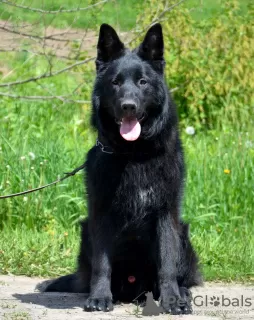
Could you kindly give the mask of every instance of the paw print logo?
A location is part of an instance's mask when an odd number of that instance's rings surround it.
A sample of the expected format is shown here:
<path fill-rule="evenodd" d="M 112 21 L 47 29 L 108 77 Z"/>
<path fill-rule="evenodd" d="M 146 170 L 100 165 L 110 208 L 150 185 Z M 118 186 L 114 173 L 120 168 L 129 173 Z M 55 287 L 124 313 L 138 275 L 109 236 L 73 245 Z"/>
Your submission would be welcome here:
<path fill-rule="evenodd" d="M 219 297 L 214 296 L 210 298 L 210 304 L 215 306 L 216 307 L 220 305 L 220 303 L 219 299 L 220 301 Z"/>

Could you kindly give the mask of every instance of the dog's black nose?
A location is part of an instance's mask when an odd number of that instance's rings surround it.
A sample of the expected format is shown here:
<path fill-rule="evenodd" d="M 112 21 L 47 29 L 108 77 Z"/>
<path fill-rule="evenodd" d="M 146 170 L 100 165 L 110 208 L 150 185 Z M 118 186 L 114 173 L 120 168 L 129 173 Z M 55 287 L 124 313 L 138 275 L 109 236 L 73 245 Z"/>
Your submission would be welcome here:
<path fill-rule="evenodd" d="M 125 101 L 127 102 L 123 102 L 121 106 L 123 111 L 131 113 L 129 112 L 135 112 L 137 108 L 137 106 L 135 102 L 133 101 Z"/>

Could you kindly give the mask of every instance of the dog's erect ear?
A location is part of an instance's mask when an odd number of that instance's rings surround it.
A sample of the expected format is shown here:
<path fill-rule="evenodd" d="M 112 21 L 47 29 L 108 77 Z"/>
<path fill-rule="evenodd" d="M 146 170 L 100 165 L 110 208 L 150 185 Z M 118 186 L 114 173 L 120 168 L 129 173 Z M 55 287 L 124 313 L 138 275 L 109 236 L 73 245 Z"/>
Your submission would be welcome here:
<path fill-rule="evenodd" d="M 100 63 L 111 61 L 119 57 L 120 57 L 124 50 L 124 45 L 120 40 L 116 32 L 110 25 L 106 24 L 102 24 L 100 28 L 99 39 L 98 38 L 97 51 L 97 61 Z"/>
<path fill-rule="evenodd" d="M 151 62 L 152 65 L 159 71 L 163 72 L 163 68 L 165 63 L 164 60 L 164 45 L 162 29 L 161 24 L 157 23 L 158 24 L 153 25 L 147 32 L 143 42 L 142 42 L 137 51 L 137 54 L 143 59 Z"/>

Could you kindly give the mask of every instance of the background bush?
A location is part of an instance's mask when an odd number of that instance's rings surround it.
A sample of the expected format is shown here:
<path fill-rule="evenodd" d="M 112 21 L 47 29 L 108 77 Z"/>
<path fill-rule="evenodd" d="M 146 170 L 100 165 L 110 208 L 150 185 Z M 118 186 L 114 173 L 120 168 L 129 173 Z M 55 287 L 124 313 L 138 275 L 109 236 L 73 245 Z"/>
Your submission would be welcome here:
<path fill-rule="evenodd" d="M 192 17 L 190 10 L 180 7 L 164 14 L 165 1 L 161 1 L 158 14 L 158 1 L 150 0 L 139 20 L 139 29 L 143 29 L 154 17 L 162 14 L 162 20 L 164 35 L 167 67 L 166 72 L 166 78 L 170 88 L 180 88 L 173 94 L 178 104 L 180 119 L 186 123 L 191 123 L 197 127 L 213 128 L 218 125 L 225 125 L 225 120 L 230 121 L 237 125 L 246 123 L 250 117 L 254 117 L 254 100 L 253 96 L 254 88 L 254 30 L 253 25 L 254 5 L 250 3 L 245 14 L 240 12 L 239 1 L 221 1 L 221 11 L 214 15 L 209 19 L 198 21 Z"/>

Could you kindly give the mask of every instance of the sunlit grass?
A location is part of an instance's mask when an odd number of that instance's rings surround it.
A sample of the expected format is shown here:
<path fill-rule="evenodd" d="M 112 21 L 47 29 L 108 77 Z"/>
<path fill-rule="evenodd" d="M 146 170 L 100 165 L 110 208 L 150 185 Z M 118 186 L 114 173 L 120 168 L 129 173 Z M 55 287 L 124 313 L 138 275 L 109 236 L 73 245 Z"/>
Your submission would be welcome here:
<path fill-rule="evenodd" d="M 254 155 L 253 128 L 247 125 L 244 131 L 235 131 L 233 124 L 222 131 L 197 132 L 193 137 L 186 134 L 183 125 L 181 129 L 186 157 L 187 172 L 185 196 L 183 207 L 184 219 L 191 223 L 191 235 L 197 251 L 200 255 L 204 270 L 207 279 L 224 279 L 241 280 L 253 277 L 254 258 L 253 254 L 254 240 L 253 234 L 254 222 L 253 210 L 254 206 Z M 66 273 L 74 268 L 79 243 L 78 222 L 87 212 L 82 175 L 78 175 L 56 186 L 22 197 L 0 201 L 1 236 L 0 241 L 0 265 L 3 272 L 45 276 Z M 86 152 L 93 145 L 95 137 L 87 128 L 82 120 L 89 116 L 82 106 L 69 107 L 61 105 L 53 107 L 49 104 L 31 104 L 9 101 L 8 107 L 1 109 L 2 124 L 0 130 L 0 194 L 6 194 L 37 186 L 51 181 L 82 163 Z"/>
<path fill-rule="evenodd" d="M 3 4 L 0 8 L 1 19 L 5 19 L 16 23 L 24 22 L 36 23 L 36 28 L 44 24 L 53 26 L 59 28 L 66 28 L 71 26 L 73 28 L 79 28 L 98 29 L 99 25 L 103 23 L 108 23 L 122 30 L 127 31 L 134 27 L 136 22 L 137 16 L 141 14 L 147 4 L 146 1 L 141 0 L 137 1 L 133 0 L 110 0 L 89 10 L 71 13 L 61 13 L 57 15 L 45 14 L 42 19 L 39 13 L 10 6 Z M 221 12 L 222 4 L 222 0 L 187 0 L 180 5 L 191 9 L 191 16 L 198 21 L 211 18 Z M 81 2 L 80 0 L 68 1 L 63 2 L 60 0 L 54 0 L 54 2 L 47 0 L 42 2 L 39 0 L 34 0 L 28 4 L 21 1 L 17 1 L 17 4 L 45 10 L 58 10 L 61 8 L 65 10 L 82 7 L 81 8 L 87 7 L 90 4 L 99 2 L 101 1 L 90 1 L 86 0 Z M 246 12 L 248 4 L 252 2 L 251 0 L 240 0 L 240 6 L 241 12 Z M 177 0 L 172 2 L 172 4 L 178 2 Z"/>

